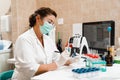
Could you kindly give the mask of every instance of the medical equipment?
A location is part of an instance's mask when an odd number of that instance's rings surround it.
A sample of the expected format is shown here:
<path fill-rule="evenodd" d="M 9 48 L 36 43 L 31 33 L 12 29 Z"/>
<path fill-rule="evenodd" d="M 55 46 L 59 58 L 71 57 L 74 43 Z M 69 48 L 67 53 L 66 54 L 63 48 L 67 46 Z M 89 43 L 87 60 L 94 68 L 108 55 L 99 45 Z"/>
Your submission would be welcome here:
<path fill-rule="evenodd" d="M 83 53 L 90 53 L 90 52 L 86 38 L 78 34 L 76 34 L 76 35 L 70 38 L 69 40 L 68 47 L 68 51 L 71 53 L 70 56 L 75 56 L 76 54 L 80 54 L 81 55 Z"/>
<path fill-rule="evenodd" d="M 53 41 L 54 43 L 55 41 L 55 32 L 56 30 L 55 25 L 54 27 L 48 34 L 48 35 Z"/>
<path fill-rule="evenodd" d="M 39 27 L 42 34 L 49 34 L 49 31 L 50 33 L 52 29 L 53 31 L 54 26 L 48 22 L 46 20 L 42 26 L 40 24 L 40 27 Z"/>
<path fill-rule="evenodd" d="M 115 21 L 111 20 L 112 21 L 103 21 L 91 22 L 83 23 L 83 36 L 85 36 L 88 42 L 90 50 L 91 49 L 99 50 L 98 51 L 99 53 L 103 53 L 106 52 L 106 49 L 109 44 L 109 40 L 110 42 L 110 46 L 115 45 Z M 109 33 L 110 30 L 110 35 Z M 109 39 L 110 37 L 110 41 Z"/>
<path fill-rule="evenodd" d="M 102 72 L 106 72 L 106 61 L 100 60 L 98 55 L 94 54 L 88 54 L 84 55 L 86 56 L 86 67 L 93 67 L 100 68 L 100 69 Z"/>
<path fill-rule="evenodd" d="M 73 78 L 74 77 L 78 79 L 80 79 L 87 78 L 97 76 L 99 74 L 99 70 L 101 69 L 94 67 L 90 68 L 82 68 L 72 69 L 73 74 Z"/>

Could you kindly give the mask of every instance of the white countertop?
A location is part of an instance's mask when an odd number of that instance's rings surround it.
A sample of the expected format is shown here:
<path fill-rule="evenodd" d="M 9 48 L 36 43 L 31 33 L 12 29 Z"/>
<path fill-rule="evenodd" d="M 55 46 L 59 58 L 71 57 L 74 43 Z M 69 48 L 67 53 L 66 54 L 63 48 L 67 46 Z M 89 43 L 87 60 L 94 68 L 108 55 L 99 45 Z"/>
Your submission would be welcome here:
<path fill-rule="evenodd" d="M 54 71 L 50 71 L 37 76 L 31 78 L 31 80 L 78 80 L 74 78 L 73 75 L 72 71 L 71 70 L 75 67 L 71 66 L 64 66 L 59 69 Z M 84 80 L 120 80 L 120 65 L 119 64 L 115 64 L 111 67 L 107 67 L 107 71 L 105 72 L 100 72 L 99 75 L 98 75 L 94 77 L 87 78 L 81 79 Z"/>

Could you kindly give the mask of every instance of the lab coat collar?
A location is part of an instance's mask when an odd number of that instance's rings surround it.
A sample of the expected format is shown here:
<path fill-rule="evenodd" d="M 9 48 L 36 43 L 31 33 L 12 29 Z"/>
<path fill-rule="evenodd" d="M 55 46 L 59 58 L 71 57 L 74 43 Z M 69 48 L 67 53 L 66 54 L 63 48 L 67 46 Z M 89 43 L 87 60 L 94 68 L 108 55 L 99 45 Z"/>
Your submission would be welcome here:
<path fill-rule="evenodd" d="M 36 35 L 33 28 L 31 28 L 30 31 L 31 36 L 35 39 L 36 39 L 37 43 L 41 45 L 42 49 L 43 48 L 42 44 L 41 44 Z M 45 42 L 46 35 L 44 33 L 43 36 L 43 41 Z M 44 45 L 45 47 L 45 44 Z"/>
<path fill-rule="evenodd" d="M 33 38 L 37 38 L 36 34 L 35 33 L 33 28 L 32 28 L 29 30 L 31 35 Z"/>
<path fill-rule="evenodd" d="M 36 39 L 38 39 L 35 33 L 33 28 L 31 28 L 30 31 L 31 36 Z M 43 34 L 43 38 L 45 35 L 46 34 Z"/>

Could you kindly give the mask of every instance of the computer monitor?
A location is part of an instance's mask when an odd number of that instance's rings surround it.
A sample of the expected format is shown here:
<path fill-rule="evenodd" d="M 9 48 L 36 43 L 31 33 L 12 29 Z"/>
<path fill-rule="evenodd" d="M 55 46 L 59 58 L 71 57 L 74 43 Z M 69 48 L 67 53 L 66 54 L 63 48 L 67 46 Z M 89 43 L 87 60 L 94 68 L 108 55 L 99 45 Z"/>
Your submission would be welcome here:
<path fill-rule="evenodd" d="M 89 48 L 98 50 L 99 52 L 102 51 L 106 51 L 107 50 L 107 46 L 110 45 L 114 45 L 115 39 L 115 22 L 111 20 L 112 21 L 105 21 L 93 22 L 89 22 L 83 23 L 83 29 L 82 27 L 83 31 L 83 36 L 85 36 L 88 42 Z M 107 29 L 109 27 L 113 28 L 112 29 L 110 32 L 110 34 Z M 110 39 L 110 43 L 109 41 Z"/>

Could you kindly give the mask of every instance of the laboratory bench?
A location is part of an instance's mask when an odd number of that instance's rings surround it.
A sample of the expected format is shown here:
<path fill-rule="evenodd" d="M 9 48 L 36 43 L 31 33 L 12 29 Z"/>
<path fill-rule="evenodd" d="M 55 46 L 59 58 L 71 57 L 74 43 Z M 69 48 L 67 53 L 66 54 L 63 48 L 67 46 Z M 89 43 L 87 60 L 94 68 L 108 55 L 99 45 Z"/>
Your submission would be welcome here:
<path fill-rule="evenodd" d="M 78 67 L 79 69 L 79 66 L 75 64 L 74 63 L 74 67 L 73 65 L 67 66 L 63 66 L 56 70 L 55 71 L 51 71 L 44 73 L 43 74 L 32 77 L 31 80 L 120 80 L 120 64 L 112 64 L 114 65 L 110 67 L 106 67 L 107 71 L 106 69 L 106 72 L 101 72 L 100 70 L 99 74 L 93 77 L 85 78 L 78 79 L 73 76 L 72 68 L 73 69 Z"/>

